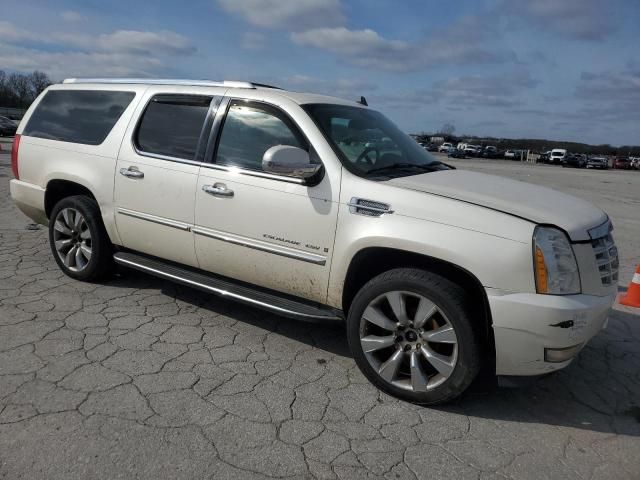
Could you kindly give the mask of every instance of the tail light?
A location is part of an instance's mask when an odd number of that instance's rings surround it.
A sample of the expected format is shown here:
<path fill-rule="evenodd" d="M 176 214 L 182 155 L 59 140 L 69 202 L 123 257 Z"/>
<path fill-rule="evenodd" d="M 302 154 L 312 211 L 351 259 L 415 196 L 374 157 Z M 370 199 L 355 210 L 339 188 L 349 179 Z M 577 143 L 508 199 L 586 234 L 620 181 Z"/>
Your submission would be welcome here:
<path fill-rule="evenodd" d="M 11 165 L 13 174 L 16 179 L 19 179 L 18 158 L 18 153 L 20 141 L 21 136 L 17 133 L 14 138 L 11 153 Z"/>

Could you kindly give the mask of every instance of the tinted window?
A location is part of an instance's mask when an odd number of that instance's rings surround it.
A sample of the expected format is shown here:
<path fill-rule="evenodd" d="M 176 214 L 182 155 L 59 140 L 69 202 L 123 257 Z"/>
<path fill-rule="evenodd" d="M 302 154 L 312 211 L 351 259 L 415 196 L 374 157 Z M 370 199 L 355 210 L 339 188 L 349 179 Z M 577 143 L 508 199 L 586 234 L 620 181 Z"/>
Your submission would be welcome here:
<path fill-rule="evenodd" d="M 160 95 L 153 98 L 144 112 L 136 134 L 136 147 L 143 152 L 190 160 L 194 159 L 205 120 L 212 97 L 184 95 Z"/>
<path fill-rule="evenodd" d="M 135 95 L 134 92 L 101 91 L 62 90 L 50 90 L 41 100 L 25 128 L 23 134 L 29 136 L 75 143 L 94 145 L 101 144 L 107 136 Z"/>
<path fill-rule="evenodd" d="M 227 165 L 232 165 L 254 170 L 262 170 L 262 159 L 265 152 L 270 148 L 277 145 L 286 145 L 307 148 L 303 138 L 287 118 L 275 108 L 266 105 L 237 101 L 233 101 L 230 105 L 224 124 L 217 151 L 216 163 Z"/>

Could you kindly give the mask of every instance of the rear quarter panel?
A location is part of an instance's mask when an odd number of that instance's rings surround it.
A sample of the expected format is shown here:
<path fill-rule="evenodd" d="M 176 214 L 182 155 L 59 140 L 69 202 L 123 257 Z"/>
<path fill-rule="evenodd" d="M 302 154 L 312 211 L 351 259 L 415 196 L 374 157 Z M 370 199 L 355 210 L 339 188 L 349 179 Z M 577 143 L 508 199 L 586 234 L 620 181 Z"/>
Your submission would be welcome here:
<path fill-rule="evenodd" d="M 114 188 L 114 173 L 118 152 L 127 126 L 146 86 L 130 85 L 102 85 L 98 86 L 77 84 L 51 85 L 29 109 L 18 129 L 20 135 L 40 101 L 47 91 L 59 89 L 70 90 L 99 90 L 128 91 L 137 93 L 101 145 L 86 145 L 28 136 L 22 136 L 20 141 L 19 158 L 20 180 L 45 189 L 51 180 L 67 180 L 80 184 L 92 192 L 100 207 L 107 232 L 114 243 L 120 243 L 114 223 L 113 192 Z"/>

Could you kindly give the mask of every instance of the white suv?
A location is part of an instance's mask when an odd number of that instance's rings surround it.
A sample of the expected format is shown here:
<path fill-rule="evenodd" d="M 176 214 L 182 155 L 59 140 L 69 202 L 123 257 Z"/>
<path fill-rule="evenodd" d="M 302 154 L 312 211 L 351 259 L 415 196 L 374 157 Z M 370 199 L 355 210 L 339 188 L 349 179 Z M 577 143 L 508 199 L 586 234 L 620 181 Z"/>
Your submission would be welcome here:
<path fill-rule="evenodd" d="M 522 182 L 454 169 L 438 161 L 381 114 L 361 104 L 331 97 L 291 92 L 244 82 L 222 82 L 72 79 L 48 88 L 31 106 L 20 125 L 13 147 L 11 193 L 18 207 L 33 220 L 48 226 L 52 253 L 61 270 L 74 279 L 93 281 L 106 275 L 118 264 L 300 320 L 346 322 L 348 340 L 357 364 L 369 380 L 384 391 L 410 401 L 427 404 L 445 402 L 463 393 L 483 367 L 500 376 L 531 376 L 562 369 L 604 325 L 617 290 L 618 260 L 608 217 L 603 211 L 577 198 Z"/>

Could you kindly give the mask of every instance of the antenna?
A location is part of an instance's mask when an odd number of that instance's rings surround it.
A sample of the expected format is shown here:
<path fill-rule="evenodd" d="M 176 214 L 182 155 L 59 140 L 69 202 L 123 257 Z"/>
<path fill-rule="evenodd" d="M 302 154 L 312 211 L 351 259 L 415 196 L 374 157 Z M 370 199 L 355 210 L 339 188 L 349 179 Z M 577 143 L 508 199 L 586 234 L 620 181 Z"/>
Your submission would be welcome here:
<path fill-rule="evenodd" d="M 369 106 L 368 105 L 366 98 L 363 96 L 361 96 L 359 101 L 357 103 L 361 104 L 365 106 Z"/>

